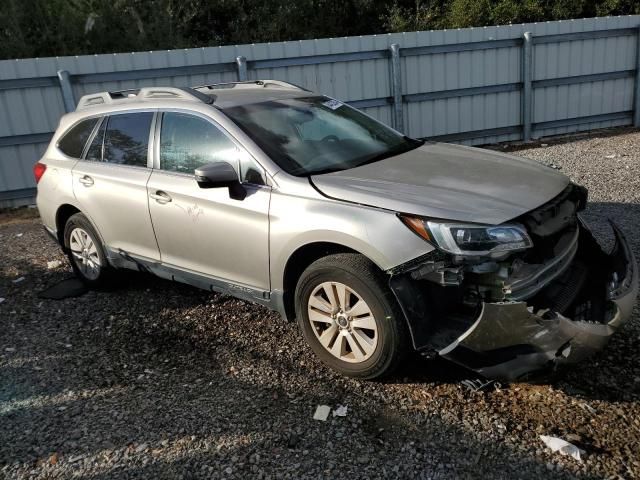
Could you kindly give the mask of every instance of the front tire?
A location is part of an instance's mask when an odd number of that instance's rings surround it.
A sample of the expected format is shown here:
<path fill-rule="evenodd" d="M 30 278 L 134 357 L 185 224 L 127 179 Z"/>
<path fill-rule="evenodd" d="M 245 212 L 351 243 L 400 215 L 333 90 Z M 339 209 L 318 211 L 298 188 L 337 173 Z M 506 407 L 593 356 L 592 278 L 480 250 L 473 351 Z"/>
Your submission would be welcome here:
<path fill-rule="evenodd" d="M 306 340 L 319 358 L 333 369 L 347 376 L 368 379 L 384 376 L 393 372 L 401 362 L 409 349 L 406 326 L 398 305 L 388 285 L 386 277 L 373 263 L 360 254 L 345 253 L 327 256 L 312 263 L 302 274 L 298 282 L 295 295 L 296 317 Z"/>
<path fill-rule="evenodd" d="M 88 287 L 95 288 L 105 286 L 110 275 L 111 269 L 108 263 L 100 238 L 95 229 L 85 215 L 78 213 L 71 216 L 66 223 L 64 233 L 64 240 L 69 260 L 77 277 L 83 281 Z"/>

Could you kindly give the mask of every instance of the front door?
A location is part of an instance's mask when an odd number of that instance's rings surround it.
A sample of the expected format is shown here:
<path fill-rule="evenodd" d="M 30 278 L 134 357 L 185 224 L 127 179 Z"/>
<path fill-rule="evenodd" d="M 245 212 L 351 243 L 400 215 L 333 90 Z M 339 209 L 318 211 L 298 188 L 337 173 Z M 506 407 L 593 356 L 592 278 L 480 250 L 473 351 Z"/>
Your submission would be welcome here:
<path fill-rule="evenodd" d="M 154 112 L 117 113 L 104 117 L 89 146 L 83 160 L 78 161 L 72 171 L 74 194 L 83 212 L 87 214 L 102 237 L 106 246 L 111 249 L 158 261 L 160 256 L 149 214 L 148 199 L 146 186 L 152 171 L 148 166 L 148 151 L 151 126 Z"/>
<path fill-rule="evenodd" d="M 266 291 L 270 290 L 268 239 L 269 222 L 268 215 L 271 190 L 265 183 L 265 173 L 254 160 L 211 120 L 196 115 L 174 112 L 164 112 L 159 120 L 159 139 L 156 143 L 159 159 L 159 169 L 154 169 L 148 182 L 149 208 L 163 264 L 228 282 L 227 287 L 236 288 L 246 287 Z M 193 174 L 197 167 L 213 161 L 228 161 L 237 169 L 247 193 L 246 199 L 238 200 L 231 198 L 227 188 L 200 189 Z"/>

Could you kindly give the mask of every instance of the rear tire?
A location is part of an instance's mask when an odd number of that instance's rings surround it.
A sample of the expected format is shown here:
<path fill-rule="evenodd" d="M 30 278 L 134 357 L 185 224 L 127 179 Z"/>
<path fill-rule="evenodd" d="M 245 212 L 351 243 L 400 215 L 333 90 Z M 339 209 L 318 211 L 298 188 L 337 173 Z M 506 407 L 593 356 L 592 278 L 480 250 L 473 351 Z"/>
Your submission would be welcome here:
<path fill-rule="evenodd" d="M 64 242 L 71 265 L 77 277 L 90 288 L 97 288 L 105 286 L 112 273 L 112 269 L 107 260 L 100 238 L 95 229 L 85 215 L 80 212 L 71 216 L 67 221 L 64 232 Z"/>
<path fill-rule="evenodd" d="M 360 254 L 346 253 L 327 256 L 312 263 L 302 274 L 297 284 L 295 296 L 296 317 L 305 339 L 319 358 L 326 364 L 343 375 L 366 379 L 372 379 L 390 374 L 396 369 L 410 349 L 407 330 L 402 314 L 390 288 L 386 276 L 370 261 Z"/>

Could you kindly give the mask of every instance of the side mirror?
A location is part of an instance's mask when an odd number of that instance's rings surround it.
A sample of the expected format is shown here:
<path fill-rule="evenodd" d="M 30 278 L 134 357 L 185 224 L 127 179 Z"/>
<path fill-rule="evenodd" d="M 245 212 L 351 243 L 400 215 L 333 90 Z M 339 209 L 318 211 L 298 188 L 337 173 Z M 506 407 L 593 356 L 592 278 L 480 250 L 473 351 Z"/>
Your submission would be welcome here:
<path fill-rule="evenodd" d="M 218 188 L 227 187 L 231 198 L 239 200 L 243 200 L 246 196 L 246 191 L 240 182 L 237 172 L 230 163 L 222 161 L 220 162 L 214 162 L 203 165 L 195 170 L 195 178 L 200 188 Z"/>
<path fill-rule="evenodd" d="M 228 187 L 234 183 L 239 183 L 238 174 L 231 164 L 224 162 L 214 162 L 203 165 L 194 171 L 196 180 L 200 188 L 213 188 Z"/>

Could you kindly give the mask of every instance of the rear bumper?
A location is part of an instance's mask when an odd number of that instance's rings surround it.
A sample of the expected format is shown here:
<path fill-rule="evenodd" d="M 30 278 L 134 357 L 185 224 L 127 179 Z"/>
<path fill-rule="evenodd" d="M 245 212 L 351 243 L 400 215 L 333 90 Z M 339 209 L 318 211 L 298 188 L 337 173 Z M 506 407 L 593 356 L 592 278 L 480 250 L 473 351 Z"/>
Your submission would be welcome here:
<path fill-rule="evenodd" d="M 607 255 L 601 252 L 600 258 L 593 258 L 593 261 L 608 262 L 596 271 L 615 272 L 619 281 L 614 285 L 610 283 L 610 278 L 597 279 L 602 285 L 602 295 L 606 296 L 605 302 L 607 315 L 607 322 L 600 318 L 589 318 L 585 320 L 572 320 L 557 312 L 549 310 L 536 312 L 525 302 L 483 303 L 480 314 L 473 325 L 448 346 L 439 351 L 440 356 L 472 369 L 487 377 L 509 380 L 515 380 L 533 372 L 564 364 L 577 363 L 604 347 L 616 330 L 630 318 L 638 291 L 638 267 L 633 254 L 624 236 L 618 227 L 612 223 L 615 239 L 614 249 Z M 589 232 L 583 228 L 584 233 L 588 235 L 588 241 L 595 243 Z M 588 246 L 600 249 L 597 244 Z"/>

